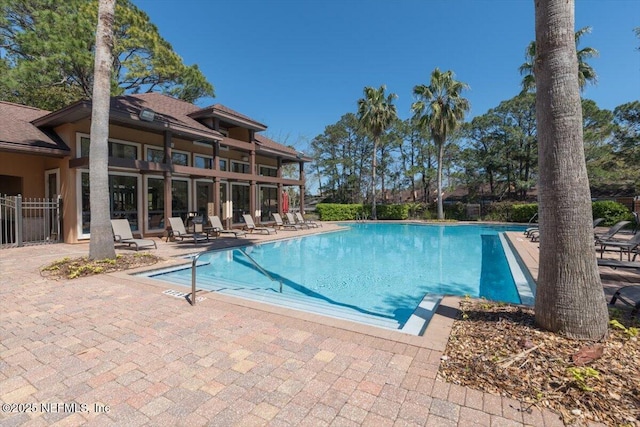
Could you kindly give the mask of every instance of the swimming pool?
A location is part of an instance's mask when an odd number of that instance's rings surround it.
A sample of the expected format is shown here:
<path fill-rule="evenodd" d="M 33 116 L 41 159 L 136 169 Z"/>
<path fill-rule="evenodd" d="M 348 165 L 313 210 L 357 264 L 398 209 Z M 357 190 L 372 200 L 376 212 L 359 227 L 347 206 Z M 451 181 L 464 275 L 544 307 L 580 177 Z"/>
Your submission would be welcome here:
<path fill-rule="evenodd" d="M 499 233 L 503 231 L 522 230 L 520 226 L 472 225 L 437 225 L 401 223 L 355 223 L 346 225 L 345 231 L 319 234 L 250 246 L 241 248 L 271 275 L 283 283 L 283 294 L 277 292 L 278 286 L 257 269 L 241 251 L 230 249 L 203 254 L 199 259 L 197 270 L 197 288 L 245 295 L 256 294 L 258 299 L 281 300 L 284 306 L 293 306 L 306 299 L 316 305 L 329 307 L 328 313 L 351 312 L 396 323 L 401 328 L 410 318 L 426 296 L 466 295 L 513 303 L 521 302 Z M 147 274 L 151 278 L 191 286 L 191 267 Z"/>

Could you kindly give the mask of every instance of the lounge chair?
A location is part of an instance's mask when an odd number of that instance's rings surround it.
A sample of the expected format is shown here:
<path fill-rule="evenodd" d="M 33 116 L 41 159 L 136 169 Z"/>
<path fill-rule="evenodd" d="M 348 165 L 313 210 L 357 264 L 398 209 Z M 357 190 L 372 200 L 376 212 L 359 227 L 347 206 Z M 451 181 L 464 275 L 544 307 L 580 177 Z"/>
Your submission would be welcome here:
<path fill-rule="evenodd" d="M 205 231 L 214 233 L 218 236 L 224 234 L 231 234 L 238 238 L 242 236 L 246 235 L 246 232 L 242 230 L 232 229 L 226 229 L 224 228 L 220 219 L 218 216 L 209 216 L 209 221 L 211 224 L 211 228 L 205 228 Z"/>
<path fill-rule="evenodd" d="M 538 213 L 537 212 L 529 219 L 528 224 L 529 226 L 526 228 L 524 232 L 525 236 L 530 237 L 532 232 L 538 232 L 539 230 L 539 226 L 536 222 L 538 217 Z"/>
<path fill-rule="evenodd" d="M 277 233 L 276 229 L 271 227 L 256 226 L 251 215 L 247 214 L 243 214 L 243 217 L 245 221 L 245 225 L 244 227 L 251 233 L 255 231 L 266 232 L 266 234 Z"/>
<path fill-rule="evenodd" d="M 295 212 L 295 216 L 298 222 L 298 223 L 305 224 L 309 226 L 315 228 L 317 228 L 322 225 L 314 221 L 304 219 L 304 218 L 300 212 Z"/>
<path fill-rule="evenodd" d="M 302 228 L 307 229 L 308 229 L 311 227 L 307 224 L 298 222 L 292 213 L 286 213 L 286 215 L 287 219 L 290 224 L 296 224 Z"/>
<path fill-rule="evenodd" d="M 604 241 L 608 241 L 612 240 L 617 233 L 624 227 L 630 223 L 630 221 L 620 221 L 608 229 L 605 233 L 596 233 L 595 236 L 596 243 L 600 243 Z"/>
<path fill-rule="evenodd" d="M 607 258 L 598 258 L 597 261 L 599 266 L 605 267 L 609 267 L 613 269 L 621 268 L 630 269 L 636 269 L 640 270 L 640 262 L 630 261 L 625 261 Z"/>
<path fill-rule="evenodd" d="M 540 236 L 539 233 L 539 229 L 537 228 L 530 228 L 528 232 L 526 230 L 525 232 L 526 236 L 530 238 L 532 242 L 534 242 L 538 241 Z M 596 218 L 593 222 L 593 228 L 597 227 L 600 223 L 604 221 L 604 218 Z"/>
<path fill-rule="evenodd" d="M 633 260 L 635 261 L 640 245 L 640 233 L 637 233 L 627 240 L 611 240 L 598 242 L 600 243 L 601 259 L 605 251 L 609 248 L 614 248 L 619 250 L 620 254 L 620 260 L 622 260 L 622 256 L 623 252 L 626 252 L 628 256 L 628 261 L 631 261 L 631 253 L 634 252 Z"/>
<path fill-rule="evenodd" d="M 280 214 L 278 213 L 274 213 L 272 214 L 276 223 L 276 226 L 280 228 L 281 229 L 285 228 L 286 229 L 300 230 L 302 227 L 296 224 L 284 223 L 282 218 Z"/>
<path fill-rule="evenodd" d="M 200 241 L 204 240 L 209 241 L 209 234 L 193 233 L 188 233 L 185 228 L 184 224 L 181 218 L 177 217 L 170 217 L 169 221 L 171 229 L 167 237 L 167 241 L 171 237 L 184 241 L 185 239 L 192 240 L 195 245 Z"/>
<path fill-rule="evenodd" d="M 155 241 L 150 239 L 135 239 L 133 236 L 128 219 L 112 219 L 111 222 L 115 242 L 118 243 L 126 244 L 130 247 L 131 245 L 135 246 L 135 250 L 137 251 L 141 248 L 149 247 L 153 246 L 157 250 L 157 245 Z"/>
<path fill-rule="evenodd" d="M 618 300 L 623 303 L 632 307 L 633 307 L 632 314 L 634 315 L 640 312 L 640 285 L 628 285 L 622 287 L 617 290 L 610 301 L 609 305 L 614 305 Z"/>

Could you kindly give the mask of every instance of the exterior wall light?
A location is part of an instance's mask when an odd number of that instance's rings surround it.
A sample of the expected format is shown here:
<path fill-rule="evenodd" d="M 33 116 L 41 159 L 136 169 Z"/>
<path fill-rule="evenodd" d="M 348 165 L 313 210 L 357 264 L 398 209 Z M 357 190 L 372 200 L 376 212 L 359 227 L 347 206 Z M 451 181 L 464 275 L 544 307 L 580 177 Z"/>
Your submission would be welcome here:
<path fill-rule="evenodd" d="M 155 116 L 155 112 L 153 110 L 146 108 L 144 108 L 139 112 L 139 116 L 140 120 L 151 122 L 154 121 Z"/>

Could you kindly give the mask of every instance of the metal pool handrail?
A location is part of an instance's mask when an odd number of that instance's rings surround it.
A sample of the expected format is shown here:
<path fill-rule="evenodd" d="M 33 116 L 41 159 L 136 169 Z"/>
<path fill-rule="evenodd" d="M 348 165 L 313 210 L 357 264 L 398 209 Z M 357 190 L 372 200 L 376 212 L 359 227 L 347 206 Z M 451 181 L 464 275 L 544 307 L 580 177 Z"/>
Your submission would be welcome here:
<path fill-rule="evenodd" d="M 197 261 L 199 257 L 207 253 L 214 252 L 218 250 L 208 250 L 199 253 L 194 256 L 192 261 L 191 272 L 191 282 L 192 286 L 191 299 L 191 305 L 196 305 L 196 267 Z M 276 279 L 270 274 L 262 267 L 248 254 L 244 250 L 240 248 L 236 248 L 232 250 L 236 250 L 240 252 L 251 261 L 251 262 L 260 272 L 271 280 L 279 282 L 279 292 L 282 293 L 283 285 L 282 281 Z"/>

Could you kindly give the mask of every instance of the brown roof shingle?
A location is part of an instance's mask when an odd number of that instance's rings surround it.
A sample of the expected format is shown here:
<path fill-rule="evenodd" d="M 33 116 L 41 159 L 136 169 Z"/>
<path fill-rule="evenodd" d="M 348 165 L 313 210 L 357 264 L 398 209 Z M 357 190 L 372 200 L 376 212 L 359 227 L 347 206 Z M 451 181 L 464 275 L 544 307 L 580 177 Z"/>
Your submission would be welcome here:
<path fill-rule="evenodd" d="M 0 101 L 0 148 L 9 148 L 13 150 L 24 151 L 35 153 L 39 152 L 57 155 L 68 155 L 70 151 L 69 147 L 52 133 L 40 129 L 32 124 L 32 121 L 49 114 L 48 111 L 9 102 Z"/>
<path fill-rule="evenodd" d="M 129 113 L 137 116 L 140 110 L 147 108 L 152 110 L 156 113 L 156 117 L 167 122 L 186 126 L 201 131 L 213 133 L 220 136 L 217 132 L 211 129 L 189 116 L 190 114 L 200 110 L 200 107 L 193 104 L 158 93 L 147 93 L 143 94 L 129 95 L 111 98 L 111 108 L 115 110 Z"/>

